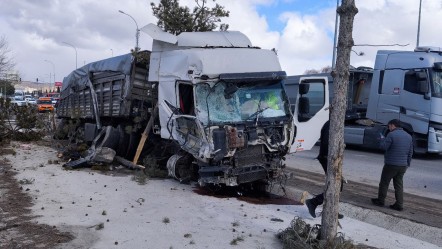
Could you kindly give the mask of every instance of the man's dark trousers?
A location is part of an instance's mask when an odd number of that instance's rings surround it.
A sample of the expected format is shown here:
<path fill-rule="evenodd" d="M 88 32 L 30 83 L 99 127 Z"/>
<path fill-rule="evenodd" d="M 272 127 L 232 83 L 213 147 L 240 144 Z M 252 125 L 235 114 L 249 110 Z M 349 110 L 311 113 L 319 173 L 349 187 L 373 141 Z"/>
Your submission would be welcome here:
<path fill-rule="evenodd" d="M 380 182 L 379 186 L 378 199 L 381 203 L 384 203 L 386 198 L 388 189 L 391 179 L 393 179 L 393 184 L 395 192 L 396 203 L 398 207 L 403 207 L 403 177 L 407 169 L 407 166 L 397 166 L 385 164 L 383 168 Z"/>

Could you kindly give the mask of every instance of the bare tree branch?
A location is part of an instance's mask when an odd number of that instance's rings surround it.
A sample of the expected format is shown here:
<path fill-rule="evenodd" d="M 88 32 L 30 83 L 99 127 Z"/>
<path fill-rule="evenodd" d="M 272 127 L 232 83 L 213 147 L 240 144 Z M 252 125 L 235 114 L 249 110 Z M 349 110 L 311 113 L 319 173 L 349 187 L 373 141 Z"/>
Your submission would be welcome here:
<path fill-rule="evenodd" d="M 2 76 L 5 72 L 6 73 L 14 68 L 15 64 L 13 60 L 9 55 L 11 51 L 9 48 L 7 39 L 3 36 L 0 39 L 0 73 Z"/>

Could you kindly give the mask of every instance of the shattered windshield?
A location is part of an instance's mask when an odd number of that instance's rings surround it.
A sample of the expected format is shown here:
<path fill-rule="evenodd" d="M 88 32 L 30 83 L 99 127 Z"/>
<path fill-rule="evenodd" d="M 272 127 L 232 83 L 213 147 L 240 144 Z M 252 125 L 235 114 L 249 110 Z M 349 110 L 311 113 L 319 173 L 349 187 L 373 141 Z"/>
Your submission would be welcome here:
<path fill-rule="evenodd" d="M 432 96 L 435 97 L 442 98 L 442 71 L 432 71 Z"/>
<path fill-rule="evenodd" d="M 211 87 L 206 83 L 197 85 L 196 90 L 196 96 L 197 114 L 199 118 L 204 124 L 208 124 L 208 120 L 212 123 L 223 123 L 238 122 L 269 118 L 282 117 L 286 116 L 289 112 L 287 110 L 287 102 L 283 88 L 280 81 L 264 81 L 266 82 L 242 83 L 232 83 L 218 82 Z"/>

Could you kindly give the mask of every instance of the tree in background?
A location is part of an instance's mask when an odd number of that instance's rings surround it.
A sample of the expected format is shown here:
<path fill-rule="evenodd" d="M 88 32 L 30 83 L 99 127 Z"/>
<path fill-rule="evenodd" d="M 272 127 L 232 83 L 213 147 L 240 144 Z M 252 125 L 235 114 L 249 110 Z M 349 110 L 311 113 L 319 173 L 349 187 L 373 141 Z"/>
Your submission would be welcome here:
<path fill-rule="evenodd" d="M 185 7 L 179 5 L 179 0 L 161 0 L 159 4 L 155 6 L 155 3 L 151 2 L 151 6 L 154 16 L 158 18 L 157 25 L 165 31 L 177 35 L 183 32 L 206 31 L 210 31 L 214 30 L 218 27 L 217 23 L 221 22 L 221 17 L 229 17 L 229 11 L 225 10 L 224 7 L 217 4 L 212 9 L 206 6 L 208 0 L 195 0 L 196 6 L 191 14 L 189 7 L 183 6 Z M 220 30 L 224 31 L 228 29 L 228 25 L 223 23 L 224 24 L 220 24 Z M 217 0 L 213 0 L 214 3 Z"/>
<path fill-rule="evenodd" d="M 331 105 L 328 161 L 327 176 L 325 187 L 325 200 L 322 215 L 321 238 L 329 243 L 333 242 L 337 235 L 338 215 L 340 192 L 340 188 L 342 176 L 342 165 L 345 146 L 344 141 L 344 124 L 346 108 L 351 49 L 354 44 L 352 36 L 354 16 L 358 13 L 354 0 L 342 0 L 342 4 L 337 8 L 337 12 L 340 16 L 339 33 L 337 51 L 337 58 L 336 69 L 332 73 L 334 80 L 335 88 L 333 100 Z"/>
<path fill-rule="evenodd" d="M 13 58 L 10 58 L 9 54 L 11 51 L 8 46 L 8 42 L 6 38 L 3 35 L 0 39 L 0 77 L 3 77 L 3 75 L 11 70 L 12 70 L 15 65 L 12 59 Z"/>
<path fill-rule="evenodd" d="M 7 80 L 1 80 L 0 78 L 0 92 L 5 96 L 13 95 L 15 92 L 15 88 L 11 82 Z"/>
<path fill-rule="evenodd" d="M 326 66 L 322 68 L 320 69 L 322 70 L 312 69 L 305 70 L 303 74 L 312 74 L 327 73 L 331 73 L 332 71 L 332 67 L 330 66 Z"/>

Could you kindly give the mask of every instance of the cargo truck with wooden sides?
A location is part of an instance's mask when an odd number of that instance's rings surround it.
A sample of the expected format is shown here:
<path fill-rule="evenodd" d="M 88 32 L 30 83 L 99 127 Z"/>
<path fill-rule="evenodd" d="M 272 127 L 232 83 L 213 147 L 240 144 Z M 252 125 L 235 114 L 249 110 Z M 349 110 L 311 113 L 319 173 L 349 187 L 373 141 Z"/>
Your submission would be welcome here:
<path fill-rule="evenodd" d="M 326 77 L 320 77 L 301 79 L 300 94 L 296 100 L 300 109 L 295 110 L 296 115 L 292 114 L 284 86 L 286 73 L 282 70 L 275 51 L 255 47 L 245 35 L 239 32 L 184 32 L 177 36 L 162 31 L 154 25 L 148 25 L 142 29 L 153 38 L 152 50 L 117 56 L 88 64 L 74 71 L 64 79 L 60 98 L 56 112 L 65 124 L 78 120 L 78 126 L 73 136 L 80 136 L 89 143 L 99 141 L 99 146 L 114 149 L 117 155 L 138 164 L 142 161 L 146 164 L 167 168 L 169 175 L 181 180 L 194 178 L 202 185 L 211 184 L 229 186 L 248 184 L 259 186 L 273 183 L 283 177 L 284 160 L 287 153 L 310 149 L 318 139 L 321 127 L 328 118 L 328 86 Z M 301 117 L 309 102 L 305 96 L 312 88 L 323 93 L 323 107 L 307 119 Z M 98 134 L 104 134 L 103 138 L 97 139 Z"/>

